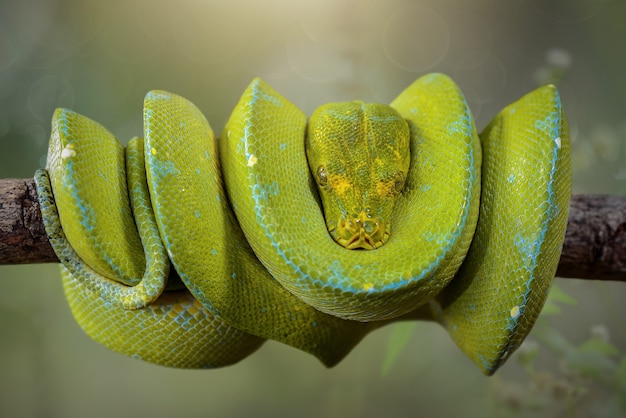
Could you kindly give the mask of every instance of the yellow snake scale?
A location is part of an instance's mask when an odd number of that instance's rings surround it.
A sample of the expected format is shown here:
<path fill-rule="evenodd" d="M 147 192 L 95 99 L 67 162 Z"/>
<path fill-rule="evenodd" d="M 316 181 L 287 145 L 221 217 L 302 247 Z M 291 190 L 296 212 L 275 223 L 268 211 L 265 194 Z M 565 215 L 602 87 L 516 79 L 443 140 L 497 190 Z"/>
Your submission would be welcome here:
<path fill-rule="evenodd" d="M 144 138 L 133 138 L 125 149 L 102 125 L 67 109 L 57 109 L 53 117 L 47 168 L 34 174 L 47 233 L 60 260 L 63 286 L 74 317 L 88 335 L 116 352 L 161 365 L 186 368 L 214 368 L 236 363 L 271 338 L 312 354 L 328 367 L 336 364 L 369 332 L 393 321 L 415 319 L 433 320 L 445 327 L 457 345 L 487 376 L 493 373 L 521 343 L 531 329 L 545 301 L 560 256 L 568 214 L 571 177 L 568 130 L 555 86 L 540 87 L 502 110 L 478 137 L 466 100 L 452 79 L 438 73 L 419 78 L 388 106 L 358 102 L 324 105 L 309 118 L 259 78 L 252 81 L 236 106 L 218 141 L 202 113 L 188 100 L 164 91 L 150 91 L 144 101 Z"/>

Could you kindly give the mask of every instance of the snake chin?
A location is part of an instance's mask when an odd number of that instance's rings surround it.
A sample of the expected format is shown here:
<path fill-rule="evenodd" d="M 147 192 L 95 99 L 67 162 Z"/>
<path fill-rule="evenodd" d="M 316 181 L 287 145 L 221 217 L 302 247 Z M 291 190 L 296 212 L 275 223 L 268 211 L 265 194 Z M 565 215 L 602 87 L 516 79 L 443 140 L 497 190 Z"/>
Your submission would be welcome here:
<path fill-rule="evenodd" d="M 348 249 L 357 249 L 374 250 L 385 244 L 389 238 L 390 234 L 390 227 L 389 223 L 367 216 L 364 212 L 355 217 L 348 217 L 340 219 L 336 225 L 329 225 L 329 231 L 334 240 L 340 245 Z"/>

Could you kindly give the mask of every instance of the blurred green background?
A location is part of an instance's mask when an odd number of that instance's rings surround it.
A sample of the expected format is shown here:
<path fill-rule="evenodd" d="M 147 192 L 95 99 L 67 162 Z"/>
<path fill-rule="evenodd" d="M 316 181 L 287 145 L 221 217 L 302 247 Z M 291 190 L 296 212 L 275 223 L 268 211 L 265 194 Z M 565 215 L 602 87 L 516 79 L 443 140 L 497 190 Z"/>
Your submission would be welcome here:
<path fill-rule="evenodd" d="M 218 133 L 241 93 L 253 77 L 260 76 L 309 114 L 321 103 L 354 99 L 388 102 L 418 76 L 436 70 L 450 74 L 464 90 L 480 129 L 504 106 L 542 83 L 557 82 L 571 126 L 573 146 L 574 193 L 626 194 L 626 2 L 619 0 L 489 0 L 461 1 L 361 0 L 268 1 L 148 0 L 138 1 L 0 0 L 0 177 L 28 177 L 45 162 L 50 119 L 55 106 L 69 107 L 101 122 L 123 140 L 141 133 L 142 98 L 149 89 L 166 89 L 195 101 Z M 483 377 L 437 325 L 423 323 L 388 327 L 368 336 L 344 362 L 329 371 L 308 354 L 271 342 L 237 365 L 216 371 L 170 370 L 123 357 L 90 341 L 76 325 L 65 302 L 55 265 L 0 266 L 0 417 L 166 416 L 343 417 L 414 416 L 565 416 L 596 417 L 625 415 L 626 369 L 626 284 L 557 279 L 558 293 L 524 346 L 493 378 Z"/>

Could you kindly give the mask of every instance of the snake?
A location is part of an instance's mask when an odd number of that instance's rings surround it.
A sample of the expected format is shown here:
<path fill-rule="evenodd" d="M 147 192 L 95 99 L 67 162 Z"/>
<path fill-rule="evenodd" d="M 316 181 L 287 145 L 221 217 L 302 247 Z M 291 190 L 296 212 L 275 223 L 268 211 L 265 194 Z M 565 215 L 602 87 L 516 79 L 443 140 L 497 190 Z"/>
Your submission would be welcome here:
<path fill-rule="evenodd" d="M 115 352 L 160 365 L 183 368 L 216 368 L 238 363 L 270 338 L 311 354 L 329 368 L 340 362 L 369 332 L 396 321 L 425 320 L 441 324 L 468 358 L 486 375 L 492 375 L 518 348 L 532 328 L 548 295 L 563 245 L 571 191 L 569 134 L 558 90 L 552 85 L 541 86 L 501 110 L 479 135 L 471 111 L 458 85 L 446 74 L 434 73 L 420 77 L 387 105 L 357 101 L 321 105 L 309 117 L 260 78 L 255 78 L 242 94 L 219 137 L 193 102 L 163 90 L 150 91 L 144 99 L 143 136 L 132 138 L 125 147 L 100 123 L 64 107 L 53 114 L 46 168 L 35 171 L 35 179 L 45 231 L 59 260 L 64 291 L 74 318 L 87 335 Z"/>

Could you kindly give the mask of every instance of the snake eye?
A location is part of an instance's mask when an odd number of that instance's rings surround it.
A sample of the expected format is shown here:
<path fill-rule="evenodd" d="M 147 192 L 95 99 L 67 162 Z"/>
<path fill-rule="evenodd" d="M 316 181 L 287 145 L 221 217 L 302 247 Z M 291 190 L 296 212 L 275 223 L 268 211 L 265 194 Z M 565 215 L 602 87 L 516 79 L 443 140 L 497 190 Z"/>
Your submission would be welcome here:
<path fill-rule="evenodd" d="M 401 192 L 404 186 L 405 182 L 404 174 L 400 171 L 399 171 L 394 175 L 394 179 L 393 192 L 397 194 Z"/>
<path fill-rule="evenodd" d="M 320 186 L 324 186 L 327 184 L 328 180 L 328 175 L 325 166 L 321 165 L 320 165 L 317 170 L 317 174 L 318 182 Z"/>

